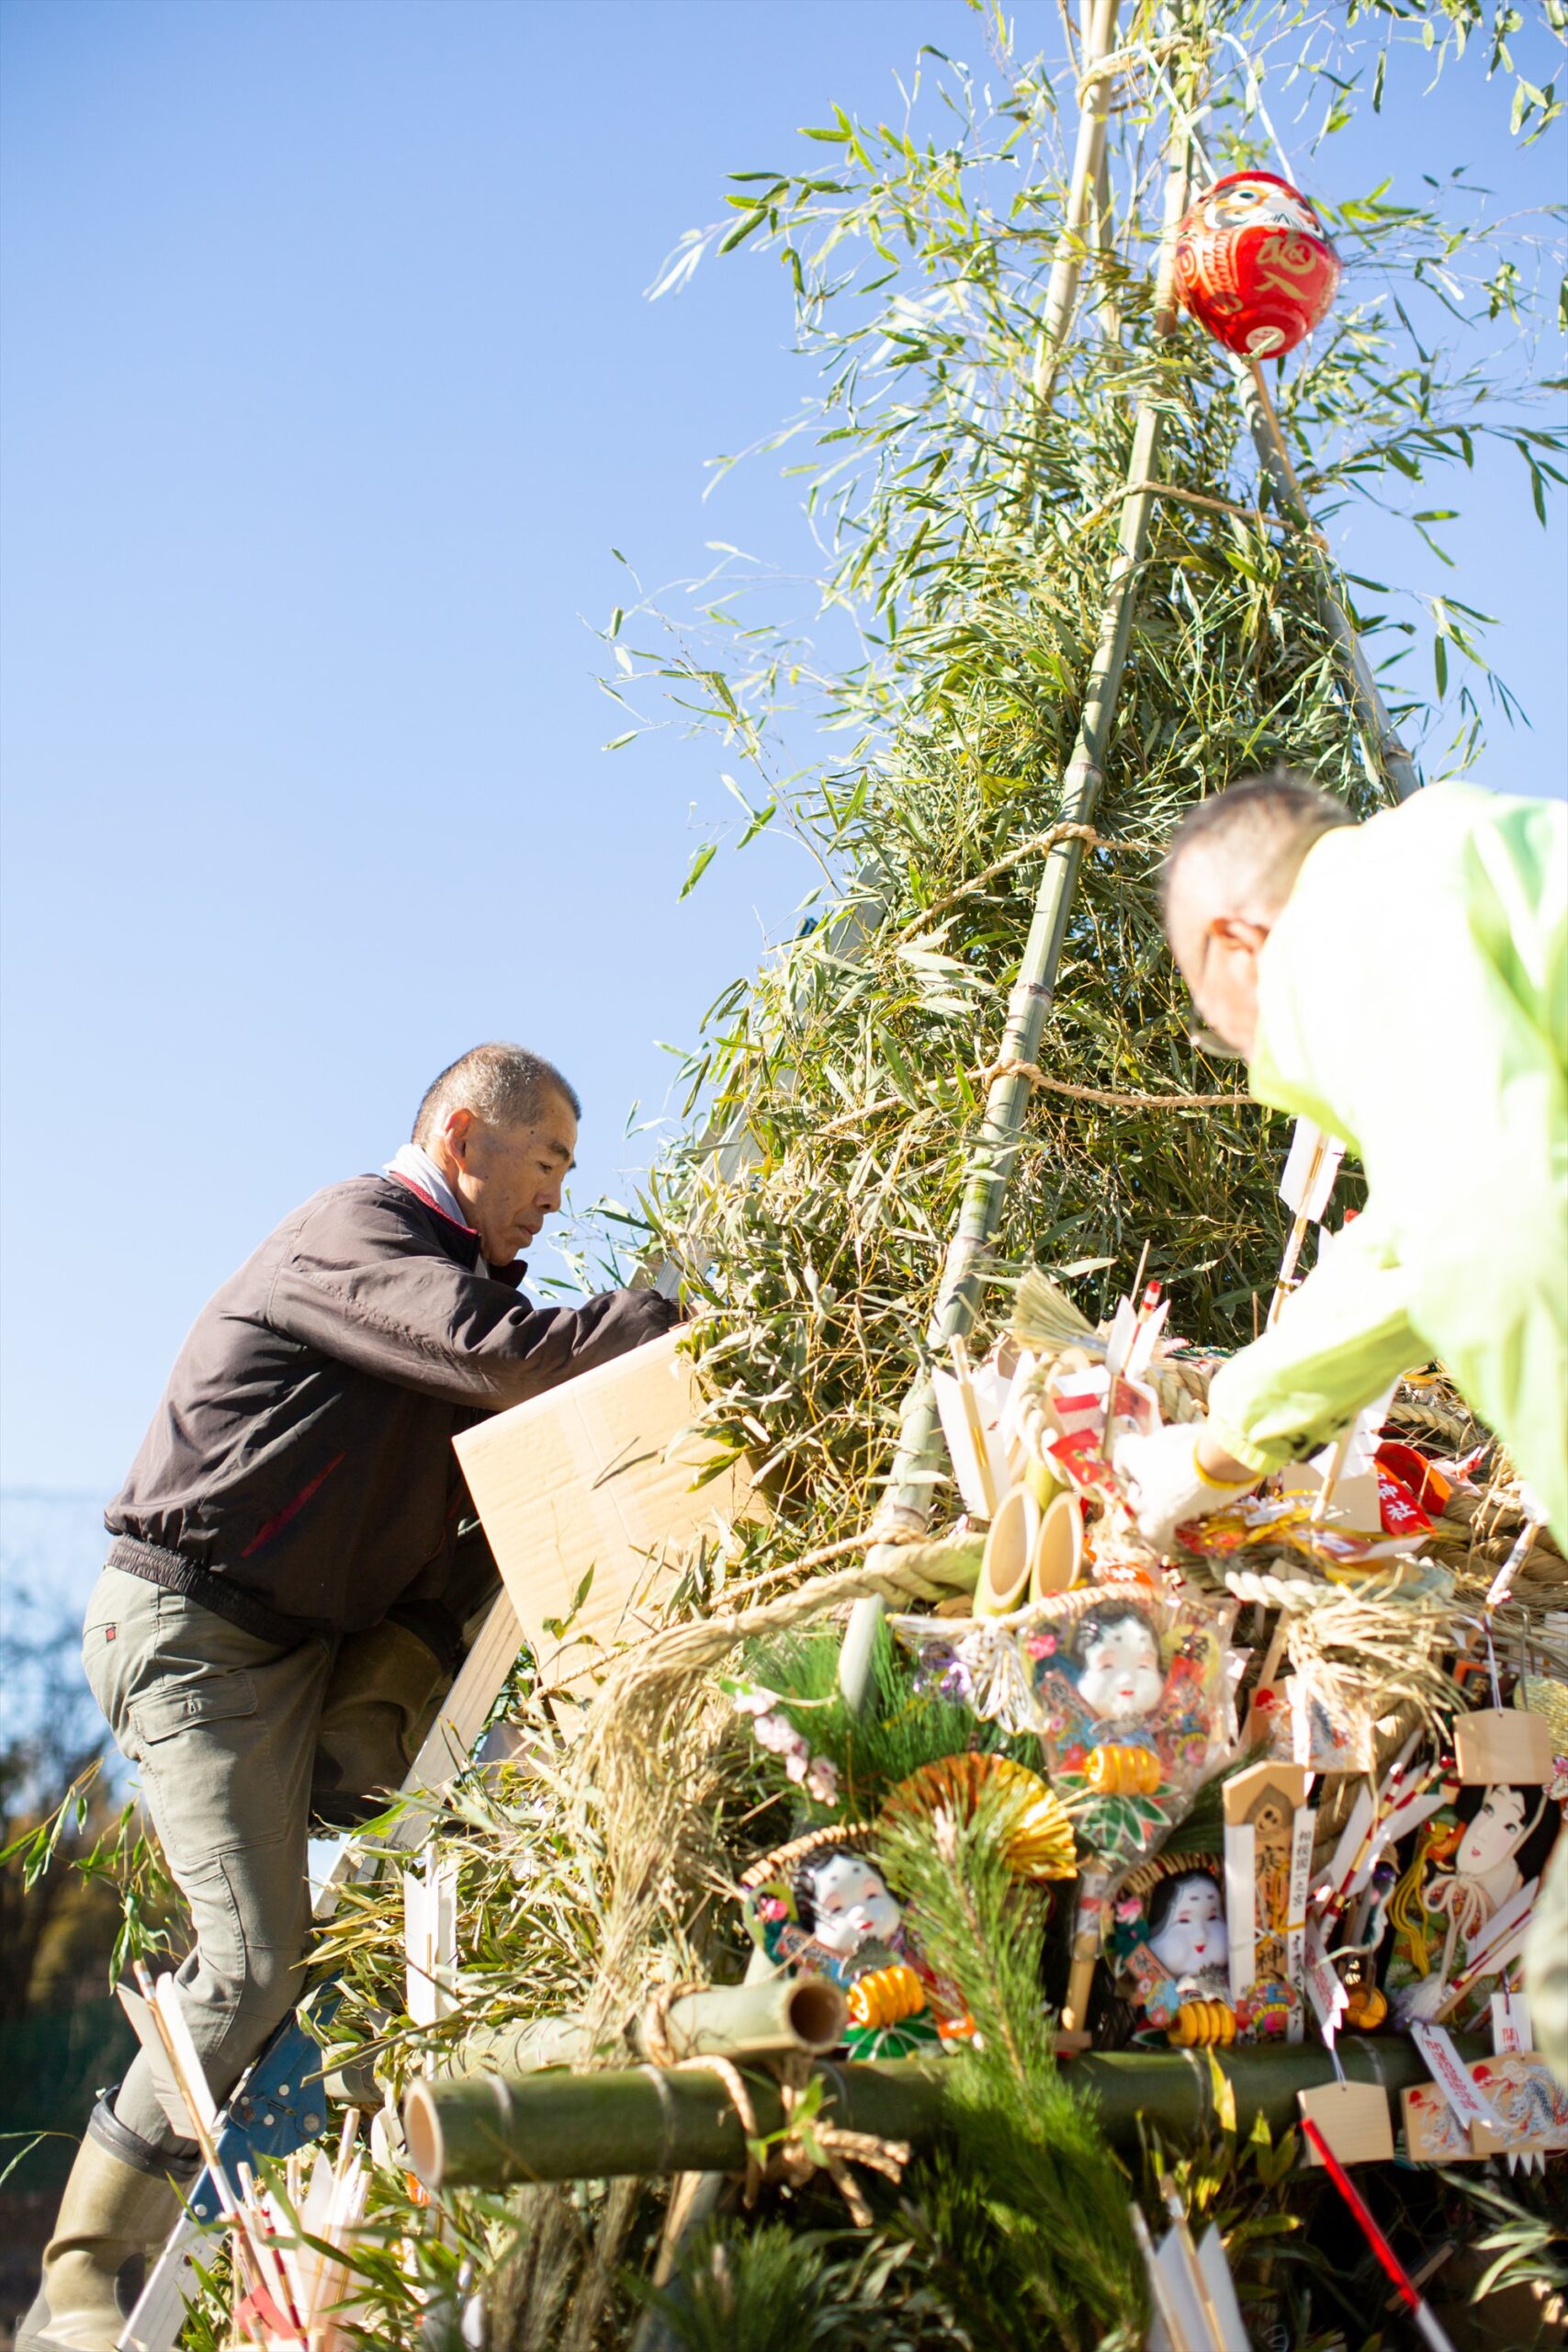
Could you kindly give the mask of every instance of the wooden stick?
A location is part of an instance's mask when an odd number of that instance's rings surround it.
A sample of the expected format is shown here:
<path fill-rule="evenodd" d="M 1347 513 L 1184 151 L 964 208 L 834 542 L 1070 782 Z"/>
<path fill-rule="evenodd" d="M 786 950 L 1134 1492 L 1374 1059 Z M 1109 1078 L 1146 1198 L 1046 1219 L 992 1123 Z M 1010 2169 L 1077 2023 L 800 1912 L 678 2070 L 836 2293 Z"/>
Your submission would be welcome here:
<path fill-rule="evenodd" d="M 1292 1288 L 1296 1266 L 1312 1220 L 1303 1208 L 1295 1215 L 1289 1234 L 1268 1317 L 1268 1329 L 1273 1328 Z M 1328 1137 L 1319 1129 L 1299 1198 L 1311 1203 L 1328 1146 Z"/>
<path fill-rule="evenodd" d="M 972 1381 L 966 1341 L 962 1333 L 954 1333 L 950 1341 L 950 1354 L 971 1442 L 976 1451 L 977 1474 L 989 1518 L 995 1520 L 999 1503 L 988 1454 L 986 1434 Z"/>
<path fill-rule="evenodd" d="M 137 1962 L 135 1972 L 189 2111 L 200 2152 L 224 2219 L 236 2235 L 237 2249 L 254 2273 L 254 2278 L 282 2314 L 291 2312 L 291 2301 L 280 2266 L 265 2242 L 253 2234 L 242 2201 L 220 2162 L 213 2134 L 216 2107 L 178 2002 L 173 1976 L 167 1973 L 154 1983 L 144 1964 Z"/>

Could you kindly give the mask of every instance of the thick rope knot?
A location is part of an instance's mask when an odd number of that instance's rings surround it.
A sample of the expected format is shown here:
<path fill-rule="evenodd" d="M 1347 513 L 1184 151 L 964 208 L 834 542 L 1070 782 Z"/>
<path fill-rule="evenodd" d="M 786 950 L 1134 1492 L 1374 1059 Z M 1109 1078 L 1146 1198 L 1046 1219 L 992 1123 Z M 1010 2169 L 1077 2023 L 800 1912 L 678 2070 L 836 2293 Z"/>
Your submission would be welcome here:
<path fill-rule="evenodd" d="M 874 2171 L 897 2185 L 910 2156 L 910 2143 L 845 2129 L 820 2118 L 818 2110 L 821 2080 L 804 2053 L 790 2053 L 777 2070 L 784 2114 L 784 2127 L 770 2147 L 765 2165 L 757 2169 L 752 2153 L 753 2135 L 749 2134 L 748 2205 L 763 2181 L 800 2188 L 818 2170 L 827 2170 L 857 2227 L 870 2228 L 874 2216 L 851 2167 L 857 2165 Z"/>
<path fill-rule="evenodd" d="M 876 2135 L 847 2130 L 819 2117 L 821 2084 L 806 2054 L 792 2052 L 774 2064 L 783 2106 L 783 2127 L 773 2135 L 762 2134 L 750 2086 L 734 2060 L 716 2054 L 678 2058 L 670 2033 L 670 2009 L 674 2003 L 705 1986 L 687 1981 L 660 1987 L 652 1994 L 641 2017 L 641 2035 L 648 2063 L 665 2071 L 705 2070 L 718 2076 L 741 2125 L 746 2145 L 745 2204 L 750 2208 L 764 2183 L 801 2188 L 819 2170 L 827 2170 L 858 2227 L 870 2227 L 874 2215 L 850 2167 L 858 2164 L 897 2183 L 911 2155 L 908 2143 L 886 2141 Z"/>

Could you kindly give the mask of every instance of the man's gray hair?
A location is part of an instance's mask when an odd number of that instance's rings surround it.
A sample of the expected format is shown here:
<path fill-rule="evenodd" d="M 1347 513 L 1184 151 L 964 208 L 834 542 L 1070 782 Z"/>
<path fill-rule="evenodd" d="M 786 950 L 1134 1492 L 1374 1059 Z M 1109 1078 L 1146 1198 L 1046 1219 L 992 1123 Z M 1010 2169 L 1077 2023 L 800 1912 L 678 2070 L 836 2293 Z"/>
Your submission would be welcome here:
<path fill-rule="evenodd" d="M 1287 898 L 1308 851 L 1329 831 L 1357 822 L 1344 804 L 1314 785 L 1302 773 L 1281 765 L 1266 775 L 1245 779 L 1200 802 L 1182 819 L 1168 852 L 1161 876 L 1162 904 L 1168 933 L 1174 884 L 1179 867 L 1192 851 L 1202 849 L 1241 897 L 1263 905 Z"/>
<path fill-rule="evenodd" d="M 534 1124 L 552 1094 L 569 1105 L 576 1118 L 581 1115 L 580 1098 L 561 1072 L 542 1057 L 518 1045 L 488 1042 L 470 1049 L 444 1069 L 425 1091 L 414 1122 L 412 1141 L 425 1148 L 441 1122 L 452 1109 L 467 1109 L 490 1125 L 502 1127 Z"/>

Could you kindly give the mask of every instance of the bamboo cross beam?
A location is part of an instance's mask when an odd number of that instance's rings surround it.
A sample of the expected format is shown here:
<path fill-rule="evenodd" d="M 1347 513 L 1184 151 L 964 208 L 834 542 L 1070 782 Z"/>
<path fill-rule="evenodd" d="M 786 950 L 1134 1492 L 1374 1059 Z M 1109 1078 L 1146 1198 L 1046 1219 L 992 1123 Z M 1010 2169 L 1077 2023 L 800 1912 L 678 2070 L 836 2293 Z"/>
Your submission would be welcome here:
<path fill-rule="evenodd" d="M 1040 879 L 1026 947 L 1013 990 L 955 1232 L 948 1249 L 927 1344 L 939 1359 L 971 1329 L 978 1302 L 982 1265 L 998 1227 L 1008 1182 L 1022 1137 L 1045 1021 L 1051 1004 L 1083 852 L 1081 830 L 1089 827 L 1098 799 L 1128 646 L 1156 490 L 1161 421 L 1159 401 L 1152 389 L 1140 402 L 1127 476 L 1131 492 L 1122 504 L 1117 549 L 1108 579 L 1105 608 L 1073 749 L 1062 783 L 1062 822 L 1074 831 L 1050 851 Z M 893 1530 L 919 1530 L 926 1525 L 940 1441 L 934 1390 L 922 1372 L 907 1397 L 882 1521 Z M 1190 139 L 1184 124 L 1173 132 L 1156 305 L 1156 331 L 1168 339 L 1175 319 L 1173 279 L 1175 236 L 1188 200 Z M 855 1603 L 840 1657 L 840 1684 L 852 1705 L 863 1700 L 884 1603 L 874 1595 Z"/>
<path fill-rule="evenodd" d="M 492 2075 L 415 2080 L 404 2103 L 403 2122 L 411 2161 L 426 2186 L 501 2188 L 518 2182 L 741 2171 L 746 2164 L 746 2129 L 719 2073 L 697 2064 L 687 2068 Z M 1073 2090 L 1095 2100 L 1100 2124 L 1117 2146 L 1136 2146 L 1141 2123 L 1153 2121 L 1171 2144 L 1197 2142 L 1215 2122 L 1212 2073 L 1181 2052 L 1086 2053 L 1066 2063 L 1064 2077 Z M 949 2058 L 815 2063 L 809 2078 L 822 2085 L 821 2118 L 847 2130 L 918 2144 L 942 2136 L 947 2098 L 957 2073 Z M 1235 2128 L 1243 2140 L 1259 2114 L 1277 2134 L 1298 2120 L 1297 2093 L 1337 2080 L 1333 2058 L 1317 2043 L 1216 2052 L 1215 2064 L 1235 2098 Z M 1364 2043 L 1351 2037 L 1339 2046 L 1346 2076 L 1394 2092 L 1428 2078 L 1425 2061 L 1407 2040 Z M 777 2134 L 785 2118 L 779 2078 L 763 2068 L 745 2064 L 741 2075 L 761 2137 Z M 1472 2036 L 1458 2044 L 1468 2057 L 1483 2055 L 1483 2043 Z"/>

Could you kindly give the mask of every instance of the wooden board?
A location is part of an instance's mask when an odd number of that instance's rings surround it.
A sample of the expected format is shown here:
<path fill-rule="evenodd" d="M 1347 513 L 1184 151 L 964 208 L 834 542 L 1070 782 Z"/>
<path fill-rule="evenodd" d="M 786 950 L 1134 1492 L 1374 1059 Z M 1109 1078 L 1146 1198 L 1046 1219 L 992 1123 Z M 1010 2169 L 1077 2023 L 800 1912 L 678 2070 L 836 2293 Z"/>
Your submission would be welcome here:
<path fill-rule="evenodd" d="M 702 1406 L 691 1368 L 675 1331 L 460 1434 L 454 1443 L 520 1627 L 549 1683 L 584 1680 L 612 1653 L 655 1624 L 660 1603 L 697 1537 L 761 1510 L 742 1467 L 733 1465 L 707 1484 L 696 1485 L 712 1450 L 691 1433 Z"/>
<path fill-rule="evenodd" d="M 1460 1780 L 1466 1784 L 1544 1785 L 1553 1778 L 1554 1768 L 1551 1728 L 1544 1717 L 1516 1709 L 1487 1709 L 1456 1715 L 1454 1723 L 1454 1749 Z"/>
<path fill-rule="evenodd" d="M 1378 2085 L 1337 2082 L 1298 2092 L 1298 2104 L 1303 2117 L 1314 2122 L 1334 2154 L 1347 2166 L 1359 2163 L 1392 2161 L 1394 2153 L 1392 2120 L 1386 2093 Z M 1321 2166 L 1321 2160 L 1308 2141 L 1308 2162 Z"/>

